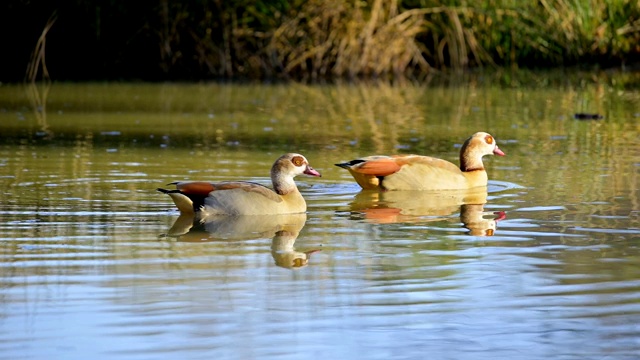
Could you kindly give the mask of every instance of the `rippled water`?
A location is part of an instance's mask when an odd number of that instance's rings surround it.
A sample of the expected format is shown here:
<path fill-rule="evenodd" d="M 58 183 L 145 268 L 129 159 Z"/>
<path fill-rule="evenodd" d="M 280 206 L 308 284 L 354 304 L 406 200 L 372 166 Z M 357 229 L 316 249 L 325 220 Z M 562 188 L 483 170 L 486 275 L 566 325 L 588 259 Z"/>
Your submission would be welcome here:
<path fill-rule="evenodd" d="M 640 230 L 638 91 L 607 89 L 519 89 L 344 87 L 288 87 L 211 85 L 53 85 L 44 112 L 33 112 L 20 87 L 0 87 L 0 182 L 2 194 L 0 214 L 0 357 L 9 359 L 160 358 L 292 359 L 296 358 L 415 359 L 635 359 L 640 351 Z M 484 202 L 468 202 L 460 194 L 363 193 L 344 170 L 332 164 L 368 153 L 413 152 L 438 156 L 456 162 L 459 143 L 476 130 L 490 131 L 508 156 L 486 158 L 490 182 Z M 308 204 L 307 215 L 216 219 L 201 224 L 179 217 L 169 198 L 154 189 L 171 181 L 187 179 L 248 179 L 267 184 L 268 169 L 275 158 L 287 150 L 303 152 L 323 177 L 297 179 Z M 591 109 L 607 115 L 600 121 L 575 121 L 570 114 Z"/>

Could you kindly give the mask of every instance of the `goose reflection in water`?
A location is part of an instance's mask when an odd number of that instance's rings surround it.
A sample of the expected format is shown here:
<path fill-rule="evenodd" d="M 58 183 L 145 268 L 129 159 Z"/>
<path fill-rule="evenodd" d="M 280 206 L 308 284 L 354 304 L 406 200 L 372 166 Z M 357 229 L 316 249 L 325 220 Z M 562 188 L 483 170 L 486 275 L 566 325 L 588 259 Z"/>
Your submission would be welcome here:
<path fill-rule="evenodd" d="M 225 240 L 247 240 L 265 238 L 272 238 L 271 253 L 276 265 L 284 268 L 295 269 L 307 266 L 311 255 L 321 250 L 317 249 L 303 252 L 295 249 L 294 244 L 306 222 L 306 213 L 298 214 L 266 215 L 227 216 L 225 215 L 201 217 L 190 215 L 180 215 L 166 234 L 161 235 L 161 237 L 171 237 L 180 242 L 207 242 Z"/>
<path fill-rule="evenodd" d="M 446 220 L 453 214 L 459 211 L 461 221 L 464 227 L 469 230 L 467 234 L 475 236 L 493 236 L 497 228 L 497 222 L 506 218 L 505 212 L 488 212 L 483 209 L 487 201 L 487 187 L 479 188 L 461 191 L 456 190 L 444 191 L 388 191 L 384 192 L 364 190 L 358 193 L 351 205 L 351 211 L 363 214 L 365 220 L 374 223 L 405 223 L 428 222 Z M 491 218 L 484 217 L 491 214 Z"/>

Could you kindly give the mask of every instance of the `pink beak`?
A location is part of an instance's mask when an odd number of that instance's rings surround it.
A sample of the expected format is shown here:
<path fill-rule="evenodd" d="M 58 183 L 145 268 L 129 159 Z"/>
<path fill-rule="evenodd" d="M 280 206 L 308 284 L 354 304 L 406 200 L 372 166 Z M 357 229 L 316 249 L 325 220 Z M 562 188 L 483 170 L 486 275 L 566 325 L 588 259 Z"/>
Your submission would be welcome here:
<path fill-rule="evenodd" d="M 303 173 L 311 176 L 321 177 L 321 174 L 310 166 L 307 166 L 307 167 Z"/>
<path fill-rule="evenodd" d="M 498 216 L 493 220 L 498 221 L 506 219 L 506 213 L 503 211 L 497 211 L 499 212 L 493 212 L 495 213 L 493 214 Z"/>
<path fill-rule="evenodd" d="M 494 148 L 493 154 L 501 156 L 505 156 L 505 153 L 499 149 L 497 145 L 496 144 L 495 150 Z"/>

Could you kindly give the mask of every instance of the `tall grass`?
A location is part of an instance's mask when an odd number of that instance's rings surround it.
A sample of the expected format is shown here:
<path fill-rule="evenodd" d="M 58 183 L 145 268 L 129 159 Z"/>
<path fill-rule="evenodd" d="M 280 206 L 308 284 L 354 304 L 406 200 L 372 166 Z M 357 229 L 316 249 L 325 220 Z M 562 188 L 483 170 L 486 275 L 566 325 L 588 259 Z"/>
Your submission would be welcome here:
<path fill-rule="evenodd" d="M 368 3 L 348 1 L 311 0 L 305 4 L 295 16 L 287 20 L 275 30 L 270 45 L 271 52 L 275 53 L 285 75 L 304 74 L 312 79 L 327 77 L 370 77 L 403 76 L 409 68 L 416 68 L 428 73 L 430 67 L 423 55 L 423 49 L 415 38 L 424 30 L 424 19 L 418 14 L 407 12 L 400 12 L 398 1 L 374 0 Z"/>
<path fill-rule="evenodd" d="M 293 17 L 286 20 L 274 31 L 270 45 L 286 75 L 293 76 L 303 74 L 313 79 L 324 77 L 376 77 L 423 74 L 437 70 L 463 70 L 471 67 L 496 66 L 527 67 L 576 65 L 586 63 L 606 66 L 622 65 L 630 61 L 640 61 L 640 2 L 628 0 L 545 0 L 528 2 L 508 0 L 462 1 L 383 1 L 379 0 L 357 1 L 314 0 L 307 3 Z"/>
<path fill-rule="evenodd" d="M 422 77 L 441 71 L 461 72 L 468 68 L 489 67 L 535 68 L 585 64 L 604 66 L 640 63 L 640 0 L 541 0 L 535 1 L 501 0 L 191 0 L 176 1 L 161 0 L 141 18 L 135 6 L 111 0 L 112 8 L 99 6 L 88 0 L 78 0 L 78 16 L 66 13 L 65 21 L 78 21 L 95 12 L 95 40 L 91 45 L 109 55 L 117 54 L 113 61 L 122 67 L 141 68 L 149 74 L 160 72 L 159 79 L 189 78 L 193 79 L 222 78 L 279 78 L 316 80 L 342 78 L 391 78 Z M 27 78 L 35 77 L 39 69 L 48 77 L 44 54 L 44 43 L 52 22 L 46 26 L 36 47 Z M 154 44 L 157 54 L 149 55 L 150 44 Z M 119 26 L 122 17 L 128 26 Z M 65 27 L 59 21 L 55 27 Z M 134 35 L 128 29 L 137 29 Z"/>
<path fill-rule="evenodd" d="M 628 60 L 640 61 L 640 2 L 628 0 L 542 0 L 534 2 L 520 2 L 505 0 L 486 0 L 483 5 L 465 9 L 465 22 L 463 26 L 479 40 L 479 46 L 487 52 L 495 62 L 501 65 L 529 67 L 574 65 L 582 63 L 613 65 L 623 64 Z"/>

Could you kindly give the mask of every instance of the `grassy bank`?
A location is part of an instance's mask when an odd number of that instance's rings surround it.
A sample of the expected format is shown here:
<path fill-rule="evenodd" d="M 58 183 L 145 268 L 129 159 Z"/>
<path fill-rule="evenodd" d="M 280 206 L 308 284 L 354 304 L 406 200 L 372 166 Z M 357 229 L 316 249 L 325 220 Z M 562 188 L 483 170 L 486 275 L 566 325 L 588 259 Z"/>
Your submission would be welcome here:
<path fill-rule="evenodd" d="M 84 0 L 61 6 L 41 0 L 29 2 L 10 1 L 0 6 L 25 14 L 39 31 L 18 34 L 19 45 L 30 50 L 31 57 L 22 52 L 15 63 L 26 69 L 31 58 L 30 72 L 42 75 L 45 64 L 52 78 L 79 79 L 86 77 L 156 80 L 229 79 L 290 79 L 321 80 L 341 78 L 422 78 L 438 72 L 459 72 L 475 68 L 550 68 L 566 66 L 594 66 L 602 68 L 634 65 L 640 61 L 640 2 L 636 0 L 550 0 L 528 1 L 504 0 L 450 1 L 410 0 L 368 0 L 364 1 L 318 0 L 229 1 L 217 0 L 154 1 L 142 12 L 138 3 L 108 1 L 98 4 Z M 80 40 L 69 45 L 69 35 Z M 83 72 L 78 67 L 79 62 L 90 70 Z M 43 34 L 46 38 L 46 58 L 44 54 Z"/>

